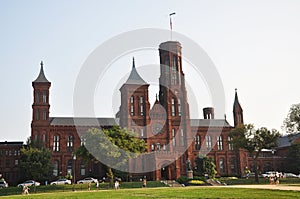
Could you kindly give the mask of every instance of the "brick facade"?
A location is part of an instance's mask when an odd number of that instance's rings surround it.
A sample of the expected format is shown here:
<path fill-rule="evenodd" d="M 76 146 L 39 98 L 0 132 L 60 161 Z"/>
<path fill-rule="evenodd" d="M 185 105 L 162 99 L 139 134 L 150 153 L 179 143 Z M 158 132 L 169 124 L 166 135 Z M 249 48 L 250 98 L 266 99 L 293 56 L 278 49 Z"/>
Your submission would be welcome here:
<path fill-rule="evenodd" d="M 148 93 L 149 86 L 138 73 L 134 61 L 130 76 L 120 89 L 121 95 L 121 102 L 120 109 L 115 118 L 75 118 L 81 124 L 75 127 L 73 118 L 58 118 L 49 116 L 50 109 L 49 98 L 51 84 L 45 77 L 42 63 L 39 76 L 32 84 L 33 88 L 32 125 L 31 138 L 43 141 L 52 152 L 52 161 L 55 168 L 53 172 L 54 177 L 67 175 L 69 173 L 73 174 L 75 165 L 76 179 L 80 179 L 86 176 L 102 177 L 106 175 L 101 162 L 92 162 L 87 165 L 83 164 L 80 158 L 73 160 L 73 152 L 82 144 L 84 132 L 91 127 L 95 126 L 92 120 L 97 120 L 102 127 L 108 128 L 113 125 L 119 125 L 124 128 L 134 131 L 147 143 L 149 157 L 154 157 L 154 164 L 158 170 L 140 174 L 154 180 L 174 179 L 187 174 L 186 162 L 190 161 L 194 169 L 195 165 L 195 158 L 205 154 L 213 158 L 217 166 L 218 175 L 241 175 L 248 162 L 248 157 L 246 152 L 242 150 L 236 152 L 227 144 L 228 134 L 233 127 L 224 119 L 214 119 L 214 109 L 210 107 L 204 109 L 204 119 L 190 120 L 190 110 L 188 102 L 182 63 L 181 43 L 173 41 L 161 43 L 159 47 L 160 62 L 159 93 L 155 102 L 151 108 Z M 236 94 L 233 109 L 235 124 L 243 123 L 243 113 Z M 133 167 L 139 167 L 140 163 L 136 162 Z"/>

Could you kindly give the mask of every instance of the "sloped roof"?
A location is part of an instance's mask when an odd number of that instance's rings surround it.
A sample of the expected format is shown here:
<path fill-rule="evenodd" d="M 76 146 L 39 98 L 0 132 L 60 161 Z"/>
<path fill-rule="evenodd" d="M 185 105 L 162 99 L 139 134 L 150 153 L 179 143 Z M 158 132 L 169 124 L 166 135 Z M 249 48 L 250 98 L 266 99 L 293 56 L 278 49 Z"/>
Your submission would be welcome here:
<path fill-rule="evenodd" d="M 290 135 L 286 135 L 279 138 L 278 137 L 277 144 L 277 148 L 286 147 L 291 146 L 292 143 L 300 137 L 300 133 L 296 133 L 298 134 Z"/>
<path fill-rule="evenodd" d="M 40 72 L 36 80 L 32 82 L 39 83 L 49 83 L 49 82 L 45 76 L 43 68 L 43 62 L 41 62 L 40 66 L 41 64 Z"/>
<path fill-rule="evenodd" d="M 211 126 L 212 127 L 231 127 L 231 125 L 224 119 L 191 119 L 191 124 L 190 122 L 191 127 L 207 127 Z"/>
<path fill-rule="evenodd" d="M 80 118 L 74 117 L 76 118 L 70 117 L 51 117 L 50 120 L 50 125 L 65 126 L 74 126 L 75 124 L 79 126 L 108 126 L 119 125 L 119 119 L 115 118 L 83 118 L 85 117 Z"/>
<path fill-rule="evenodd" d="M 129 77 L 125 83 L 125 84 L 129 84 L 142 85 L 147 84 L 141 77 L 138 73 L 135 67 L 135 62 L 133 57 L 133 63 L 131 72 L 129 76 Z"/>

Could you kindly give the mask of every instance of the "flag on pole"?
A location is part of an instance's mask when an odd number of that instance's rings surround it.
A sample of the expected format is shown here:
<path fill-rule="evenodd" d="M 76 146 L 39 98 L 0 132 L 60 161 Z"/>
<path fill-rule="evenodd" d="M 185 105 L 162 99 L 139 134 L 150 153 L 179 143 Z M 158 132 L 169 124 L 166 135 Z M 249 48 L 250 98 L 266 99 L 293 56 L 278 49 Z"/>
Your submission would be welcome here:
<path fill-rule="evenodd" d="M 177 14 L 174 12 L 170 14 L 169 13 L 170 19 L 170 28 L 172 31 L 172 21 L 171 16 Z"/>

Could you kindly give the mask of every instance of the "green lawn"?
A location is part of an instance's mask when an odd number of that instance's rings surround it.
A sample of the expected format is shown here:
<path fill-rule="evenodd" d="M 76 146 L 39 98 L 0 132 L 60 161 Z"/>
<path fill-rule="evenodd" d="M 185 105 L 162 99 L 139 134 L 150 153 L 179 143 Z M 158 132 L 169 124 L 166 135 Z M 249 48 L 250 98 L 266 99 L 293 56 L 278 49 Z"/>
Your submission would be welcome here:
<path fill-rule="evenodd" d="M 26 196 L 19 195 L 3 196 L 3 198 L 42 198 L 49 199 L 53 198 L 57 199 L 70 198 L 85 198 L 89 199 L 98 198 L 124 199 L 128 199 L 153 198 L 162 198 L 166 199 L 179 198 L 218 198 L 223 199 L 248 198 L 257 199 L 282 198 L 286 199 L 291 198 L 300 198 L 300 192 L 292 191 L 269 190 L 257 189 L 237 189 L 221 187 L 192 187 L 172 188 L 167 187 L 163 188 L 147 188 L 111 190 L 88 191 L 66 192 L 45 193 L 41 193 L 33 194 Z"/>

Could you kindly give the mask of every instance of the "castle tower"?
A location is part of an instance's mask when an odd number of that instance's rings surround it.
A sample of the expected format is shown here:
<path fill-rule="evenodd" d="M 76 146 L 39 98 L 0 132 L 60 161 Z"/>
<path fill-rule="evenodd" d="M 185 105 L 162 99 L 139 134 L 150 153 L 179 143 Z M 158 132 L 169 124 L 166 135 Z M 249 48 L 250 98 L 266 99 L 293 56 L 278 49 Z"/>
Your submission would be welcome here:
<path fill-rule="evenodd" d="M 127 80 L 120 89 L 121 95 L 121 101 L 120 112 L 117 114 L 120 118 L 120 126 L 136 132 L 140 135 L 141 138 L 146 138 L 147 129 L 145 128 L 149 122 L 149 114 L 150 104 L 148 98 L 148 89 L 149 85 L 141 78 L 137 71 L 135 67 L 135 61 L 133 57 L 132 70 Z"/>
<path fill-rule="evenodd" d="M 159 95 L 159 100 L 160 104 L 164 107 L 166 111 L 167 117 L 165 125 L 165 132 L 167 133 L 170 145 L 170 151 L 182 151 L 187 149 L 188 143 L 194 139 L 191 135 L 190 124 L 189 105 L 187 99 L 187 94 L 185 84 L 185 79 L 184 74 L 182 68 L 182 63 L 181 44 L 176 41 L 166 41 L 168 42 L 161 43 L 159 47 L 160 62 Z M 190 148 L 182 157 L 182 162 L 186 162 L 190 158 L 192 150 Z M 186 170 L 186 168 L 180 168 L 180 173 L 184 173 Z"/>
<path fill-rule="evenodd" d="M 43 62 L 41 62 L 40 66 L 41 64 L 40 72 L 36 80 L 32 82 L 33 90 L 33 95 L 32 116 L 32 121 L 31 125 L 32 129 L 31 135 L 31 139 L 46 142 L 46 137 L 50 136 L 49 135 L 49 128 L 48 128 L 50 124 L 49 115 L 50 104 L 49 101 L 49 90 L 51 85 L 51 81 L 50 83 L 45 76 L 43 68 Z M 45 142 L 46 146 L 49 144 Z"/>
<path fill-rule="evenodd" d="M 237 93 L 237 89 L 235 89 L 235 97 L 233 106 L 233 110 L 234 124 L 235 127 L 241 124 L 244 124 L 243 117 L 243 110 L 239 102 Z"/>

